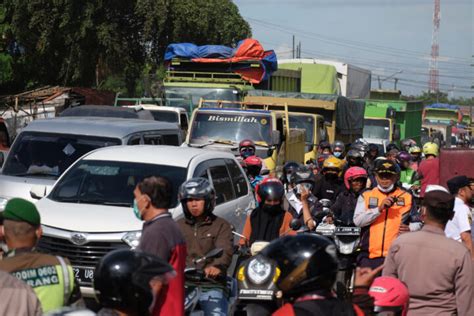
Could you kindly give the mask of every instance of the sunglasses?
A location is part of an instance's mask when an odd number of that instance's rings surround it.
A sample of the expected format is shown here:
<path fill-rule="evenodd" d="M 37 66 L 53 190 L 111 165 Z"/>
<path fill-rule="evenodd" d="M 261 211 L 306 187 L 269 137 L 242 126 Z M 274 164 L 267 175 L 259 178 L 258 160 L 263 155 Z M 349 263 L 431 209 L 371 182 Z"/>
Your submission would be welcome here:
<path fill-rule="evenodd" d="M 250 147 L 242 147 L 240 150 L 240 152 L 253 152 L 255 151 L 254 148 Z"/>

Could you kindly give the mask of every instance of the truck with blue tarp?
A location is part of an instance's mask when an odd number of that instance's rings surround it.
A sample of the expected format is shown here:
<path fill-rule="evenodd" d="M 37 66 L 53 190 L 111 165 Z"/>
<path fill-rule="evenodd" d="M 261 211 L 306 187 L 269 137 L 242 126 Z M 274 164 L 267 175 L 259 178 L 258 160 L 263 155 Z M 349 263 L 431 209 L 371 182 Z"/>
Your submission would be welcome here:
<path fill-rule="evenodd" d="M 166 105 L 185 107 L 191 113 L 193 109 L 198 106 L 200 99 L 210 100 L 241 101 L 247 92 L 258 87 L 268 89 L 286 88 L 295 90 L 299 89 L 299 71 L 287 71 L 277 72 L 277 60 L 275 52 L 271 50 L 265 51 L 260 43 L 253 39 L 246 39 L 239 42 L 235 48 L 218 45 L 209 45 L 199 46 L 189 43 L 182 43 L 170 44 L 167 48 L 165 54 L 165 64 L 167 71 L 163 82 Z M 232 106 L 239 108 L 238 104 Z"/>

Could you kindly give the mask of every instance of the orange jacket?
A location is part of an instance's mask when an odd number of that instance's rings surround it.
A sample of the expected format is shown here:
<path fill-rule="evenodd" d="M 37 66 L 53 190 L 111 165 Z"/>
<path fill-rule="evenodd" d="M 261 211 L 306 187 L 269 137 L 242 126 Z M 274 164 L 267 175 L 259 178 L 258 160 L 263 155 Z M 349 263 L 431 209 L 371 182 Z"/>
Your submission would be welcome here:
<path fill-rule="evenodd" d="M 393 240 L 397 238 L 403 214 L 404 214 L 410 211 L 412 206 L 412 196 L 406 191 L 398 188 L 394 191 L 387 194 L 382 192 L 377 188 L 362 193 L 362 198 L 364 199 L 366 210 L 375 208 L 380 206 L 385 198 L 389 196 L 397 198 L 397 202 L 392 205 L 389 209 L 383 209 L 380 215 L 371 223 L 369 228 L 368 245 L 362 245 L 363 249 L 368 250 L 370 258 L 386 257 L 390 246 Z"/>
<path fill-rule="evenodd" d="M 293 218 L 291 214 L 290 213 L 285 211 L 285 214 L 280 228 L 279 233 L 280 236 L 285 235 L 294 235 L 297 233 L 290 228 L 290 223 Z M 252 231 L 250 219 L 250 214 L 249 214 L 246 219 L 245 225 L 243 229 L 242 235 L 243 235 L 247 238 L 241 238 L 239 242 L 239 245 L 244 246 L 250 238 Z"/>

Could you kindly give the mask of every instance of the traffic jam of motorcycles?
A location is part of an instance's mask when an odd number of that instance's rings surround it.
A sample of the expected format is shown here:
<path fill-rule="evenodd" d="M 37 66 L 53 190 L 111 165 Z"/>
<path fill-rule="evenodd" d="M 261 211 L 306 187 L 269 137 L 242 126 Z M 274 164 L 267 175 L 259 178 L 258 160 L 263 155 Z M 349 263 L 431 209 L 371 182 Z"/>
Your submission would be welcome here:
<path fill-rule="evenodd" d="M 160 33 L 161 57 L 141 66 L 161 74 L 148 77 L 136 92 L 112 86 L 113 80 L 100 83 L 99 76 L 115 71 L 104 54 L 93 67 L 96 85 L 72 84 L 82 73 L 70 60 L 75 58 L 74 47 L 68 48 L 66 79 L 40 87 L 40 81 L 26 80 L 21 89 L 7 88 L 0 79 L 0 315 L 29 315 L 210 316 L 227 315 L 246 316 L 368 315 L 391 316 L 422 315 L 474 315 L 474 179 L 473 104 L 467 105 L 469 98 L 451 99 L 430 82 L 430 93 L 415 97 L 397 89 L 383 89 L 382 82 L 401 75 L 402 71 L 382 79 L 373 69 L 335 58 L 301 58 L 302 47 L 293 40 L 293 59 L 276 50 L 265 50 L 250 30 L 229 41 L 209 36 L 209 40 Z M 0 32 L 9 44 L 5 52 L 19 64 L 19 56 L 30 56 L 11 14 L 20 10 L 13 2 L 0 6 L 0 15 L 11 27 L 0 21 Z M 154 29 L 170 23 L 171 16 L 164 22 L 152 22 Z M 265 27 L 265 23 L 249 18 L 249 25 Z M 236 9 L 240 1 L 221 1 Z M 154 50 L 152 39 L 143 50 Z M 277 33 L 282 27 L 268 23 Z"/>

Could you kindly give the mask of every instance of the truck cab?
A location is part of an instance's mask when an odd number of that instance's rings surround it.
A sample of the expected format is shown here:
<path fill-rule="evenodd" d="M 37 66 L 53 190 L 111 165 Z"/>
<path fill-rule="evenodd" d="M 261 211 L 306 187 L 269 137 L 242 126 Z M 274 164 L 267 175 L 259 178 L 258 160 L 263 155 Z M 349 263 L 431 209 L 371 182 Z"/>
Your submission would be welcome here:
<path fill-rule="evenodd" d="M 301 129 L 305 130 L 305 152 L 304 161 L 306 162 L 317 158 L 317 145 L 322 140 L 326 140 L 327 136 L 326 125 L 325 127 L 324 118 L 322 115 L 299 112 L 288 112 L 289 123 L 289 127 L 292 128 Z M 280 114 L 285 112 L 279 111 Z"/>
<path fill-rule="evenodd" d="M 239 142 L 245 139 L 252 139 L 256 145 L 256 154 L 264 160 L 266 168 L 272 171 L 279 165 L 288 160 L 294 160 L 302 163 L 304 159 L 304 130 L 290 129 L 284 114 L 270 111 L 263 105 L 239 103 L 241 109 L 223 108 L 222 104 L 226 101 L 216 101 L 202 100 L 201 105 L 205 103 L 213 103 L 215 107 L 211 108 L 200 107 L 195 110 L 192 117 L 189 131 L 185 144 L 191 147 L 206 148 L 229 151 L 233 152 L 235 156 L 239 156 L 238 147 Z"/>

